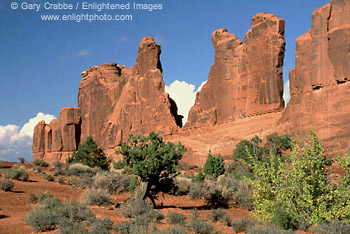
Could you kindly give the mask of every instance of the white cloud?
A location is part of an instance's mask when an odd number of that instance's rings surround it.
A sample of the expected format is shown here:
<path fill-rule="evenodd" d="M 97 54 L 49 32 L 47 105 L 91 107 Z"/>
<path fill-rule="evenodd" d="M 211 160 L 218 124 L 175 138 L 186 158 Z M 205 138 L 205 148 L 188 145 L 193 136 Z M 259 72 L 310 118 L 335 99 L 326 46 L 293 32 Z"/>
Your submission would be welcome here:
<path fill-rule="evenodd" d="M 39 121 L 44 120 L 47 124 L 53 119 L 55 119 L 55 116 L 39 112 L 36 117 L 32 118 L 25 124 L 20 129 L 20 126 L 12 125 L 0 126 L 0 159 L 8 161 L 17 161 L 17 157 L 24 157 L 27 161 L 31 161 L 32 157 L 32 143 L 33 131 L 35 126 Z"/>
<path fill-rule="evenodd" d="M 77 55 L 77 56 L 82 57 L 83 57 L 87 56 L 91 54 L 87 49 L 82 49 Z"/>
<path fill-rule="evenodd" d="M 184 116 L 183 121 L 183 126 L 187 121 L 189 109 L 194 105 L 195 101 L 196 93 L 201 90 L 201 89 L 206 82 L 203 82 L 197 90 L 195 92 L 195 86 L 192 84 L 187 83 L 184 81 L 180 81 L 176 80 L 169 86 L 165 86 L 165 92 L 167 92 L 172 99 L 176 102 L 178 109 L 178 113 Z"/>
<path fill-rule="evenodd" d="M 290 94 L 289 80 L 287 80 L 284 84 L 284 92 L 283 96 L 285 103 L 285 105 L 287 105 L 291 97 Z"/>

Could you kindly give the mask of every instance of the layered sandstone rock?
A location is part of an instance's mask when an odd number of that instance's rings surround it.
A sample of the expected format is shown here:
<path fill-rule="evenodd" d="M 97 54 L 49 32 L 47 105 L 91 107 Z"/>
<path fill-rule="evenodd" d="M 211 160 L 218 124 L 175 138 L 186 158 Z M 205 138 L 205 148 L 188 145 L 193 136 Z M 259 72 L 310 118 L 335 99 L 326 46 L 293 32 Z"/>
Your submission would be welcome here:
<path fill-rule="evenodd" d="M 42 157 L 49 161 L 65 160 L 78 145 L 82 141 L 91 135 L 102 149 L 113 149 L 127 139 L 130 134 L 145 134 L 155 131 L 163 135 L 174 134 L 182 125 L 182 116 L 177 114 L 177 107 L 175 103 L 164 90 L 164 84 L 162 78 L 162 70 L 160 60 L 160 46 L 156 44 L 152 38 L 146 37 L 140 42 L 136 64 L 131 68 L 113 63 L 109 63 L 91 67 L 86 71 L 82 73 L 83 78 L 79 86 L 78 108 L 63 108 L 60 113 L 59 120 L 53 120 L 48 126 L 42 121 L 35 128 L 33 142 L 33 158 Z"/>
<path fill-rule="evenodd" d="M 276 16 L 271 14 L 261 13 L 252 18 L 252 28 L 246 33 L 243 44 L 234 34 L 228 33 L 226 29 L 219 29 L 212 33 L 212 40 L 215 50 L 215 60 L 214 64 L 211 68 L 208 81 L 197 95 L 195 105 L 191 108 L 186 126 L 214 125 L 249 116 L 279 111 L 284 108 L 282 69 L 285 49 L 284 32 L 285 21 Z"/>
<path fill-rule="evenodd" d="M 350 49 L 350 2 L 345 0 L 333 0 L 328 4 L 314 11 L 312 18 L 312 27 L 308 32 L 298 38 L 296 42 L 296 55 L 295 66 L 290 73 L 290 83 L 291 99 L 283 113 L 282 117 L 279 121 L 279 131 L 288 133 L 299 138 L 305 137 L 309 129 L 314 128 L 319 136 L 325 143 L 327 152 L 344 151 L 349 147 L 350 129 L 350 107 L 347 102 L 350 92 Z"/>
<path fill-rule="evenodd" d="M 107 64 L 103 64 L 97 67 L 91 67 L 83 75 L 83 79 L 80 84 L 78 102 L 81 109 L 82 121 L 82 140 L 90 135 L 102 147 L 106 149 L 115 147 L 128 139 L 129 134 L 144 134 L 154 131 L 158 132 L 163 135 L 175 133 L 181 125 L 181 116 L 177 115 L 177 108 L 175 104 L 164 91 L 164 84 L 162 78 L 162 70 L 159 57 L 161 52 L 160 46 L 156 44 L 152 38 L 146 37 L 141 42 L 139 46 L 137 59 L 135 65 L 130 68 L 112 63 Z"/>
<path fill-rule="evenodd" d="M 52 120 L 49 125 L 45 124 L 45 121 L 42 121 L 37 124 L 34 129 L 33 140 L 33 158 L 43 158 L 50 162 L 64 160 L 71 154 L 74 149 L 77 149 L 78 145 L 80 142 L 80 127 L 81 125 L 80 108 L 66 107 L 60 111 L 59 120 Z M 62 158 L 62 154 L 66 154 L 64 158 Z"/>

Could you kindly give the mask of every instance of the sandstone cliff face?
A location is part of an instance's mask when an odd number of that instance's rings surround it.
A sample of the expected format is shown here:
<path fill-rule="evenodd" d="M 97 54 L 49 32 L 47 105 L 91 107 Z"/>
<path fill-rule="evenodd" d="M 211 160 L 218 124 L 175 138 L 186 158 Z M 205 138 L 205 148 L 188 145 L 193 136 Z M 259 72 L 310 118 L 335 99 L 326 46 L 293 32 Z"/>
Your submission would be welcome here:
<path fill-rule="evenodd" d="M 161 52 L 160 46 L 156 44 L 152 38 L 147 37 L 142 40 L 139 46 L 137 59 L 135 65 L 131 68 L 113 63 L 103 64 L 96 67 L 91 67 L 86 71 L 82 73 L 83 78 L 79 86 L 78 108 L 63 108 L 60 113 L 59 120 L 54 120 L 48 125 L 41 121 L 35 128 L 33 142 L 33 158 L 42 157 L 49 161 L 65 160 L 79 144 L 91 135 L 98 145 L 104 149 L 114 148 L 127 140 L 129 134 L 145 134 L 155 131 L 163 135 L 175 133 L 182 125 L 182 116 L 177 115 L 177 107 L 175 103 L 164 91 L 164 84 L 162 78 L 162 70 L 159 57 Z"/>
<path fill-rule="evenodd" d="M 194 126 L 219 124 L 241 118 L 282 110 L 284 106 L 283 93 L 283 84 L 282 71 L 285 48 L 284 33 L 284 21 L 276 16 L 271 14 L 261 13 L 252 18 L 252 28 L 246 33 L 243 44 L 234 34 L 228 33 L 226 29 L 220 29 L 212 33 L 212 40 L 215 50 L 215 60 L 214 64 L 211 68 L 208 80 L 201 90 L 197 95 L 195 104 L 191 109 L 186 127 Z"/>
<path fill-rule="evenodd" d="M 175 104 L 164 91 L 164 84 L 162 78 L 162 70 L 160 60 L 160 46 L 156 44 L 152 38 L 144 38 L 139 46 L 136 64 L 131 68 L 111 63 L 109 64 L 103 64 L 97 67 L 92 67 L 83 74 L 83 79 L 80 84 L 78 102 L 81 109 L 82 123 L 82 140 L 90 135 L 102 147 L 106 149 L 115 147 L 128 139 L 129 134 L 133 134 L 148 133 L 152 131 L 156 131 L 163 135 L 175 133 L 181 125 L 181 116 L 177 116 L 177 108 Z"/>
<path fill-rule="evenodd" d="M 350 2 L 345 0 L 333 0 L 328 4 L 314 11 L 312 18 L 312 27 L 308 32 L 298 38 L 296 42 L 296 54 L 295 67 L 290 72 L 290 83 L 291 99 L 283 113 L 279 123 L 280 132 L 285 132 L 300 138 L 305 136 L 310 128 L 315 129 L 321 139 L 325 141 L 327 152 L 344 151 L 349 147 L 350 130 L 350 107 L 347 102 L 350 92 L 350 85 L 349 81 L 350 75 Z"/>
<path fill-rule="evenodd" d="M 312 14 L 312 28 L 297 39 L 295 68 L 290 71 L 291 100 L 283 111 L 284 103 L 282 97 L 283 92 L 282 71 L 284 52 L 284 21 L 272 14 L 257 14 L 252 20 L 252 28 L 246 33 L 243 44 L 234 34 L 229 33 L 224 29 L 219 29 L 212 34 L 212 39 L 215 50 L 215 61 L 211 69 L 208 81 L 196 98 L 196 103 L 191 109 L 186 127 L 181 129 L 181 116 L 177 116 L 177 106 L 164 91 L 164 84 L 162 80 L 162 69 L 159 58 L 161 49 L 152 38 L 144 38 L 140 44 L 135 65 L 130 68 L 113 63 L 103 64 L 97 67 L 92 67 L 82 73 L 83 77 L 79 89 L 79 108 L 63 108 L 58 120 L 54 120 L 47 126 L 43 120 L 35 127 L 33 141 L 33 157 L 43 157 L 48 161 L 65 160 L 82 140 L 91 135 L 107 153 L 114 154 L 114 148 L 127 139 L 129 134 L 149 133 L 154 130 L 176 144 L 179 140 L 189 149 L 183 160 L 189 163 L 203 165 L 209 151 L 229 156 L 236 145 L 241 139 L 249 139 L 256 135 L 262 138 L 270 134 L 289 134 L 300 140 L 307 136 L 312 127 L 324 142 L 328 154 L 336 151 L 345 152 L 349 146 L 350 132 L 350 106 L 347 101 L 350 95 L 350 0 L 332 0 L 330 4 L 318 9 Z"/>
<path fill-rule="evenodd" d="M 61 110 L 59 116 L 59 120 L 52 120 L 49 125 L 45 124 L 45 121 L 42 121 L 37 124 L 34 129 L 33 140 L 33 158 L 45 158 L 46 161 L 52 162 L 64 160 L 69 156 L 74 149 L 77 149 L 77 147 L 80 142 L 80 124 L 81 126 L 80 108 L 66 107 Z"/>

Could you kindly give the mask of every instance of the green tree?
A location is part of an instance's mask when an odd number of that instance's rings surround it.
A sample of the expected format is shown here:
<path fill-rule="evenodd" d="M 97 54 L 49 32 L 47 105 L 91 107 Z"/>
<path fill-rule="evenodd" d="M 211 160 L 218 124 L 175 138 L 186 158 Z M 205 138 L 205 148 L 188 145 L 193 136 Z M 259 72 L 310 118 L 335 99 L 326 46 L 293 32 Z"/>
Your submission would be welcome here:
<path fill-rule="evenodd" d="M 225 173 L 225 165 L 223 160 L 221 156 L 219 155 L 212 155 L 210 151 L 209 150 L 208 156 L 206 162 L 204 166 L 204 173 L 207 175 L 213 176 L 216 178 L 221 175 Z"/>
<path fill-rule="evenodd" d="M 255 175 L 255 179 L 251 181 L 253 186 L 254 211 L 258 219 L 265 221 L 277 220 L 274 216 L 277 214 L 285 217 L 286 221 L 297 224 L 299 222 L 306 222 L 309 224 L 318 224 L 331 219 L 331 205 L 330 201 L 332 188 L 327 178 L 326 166 L 329 166 L 331 161 L 327 160 L 323 152 L 323 145 L 318 139 L 314 131 L 310 131 L 310 140 L 307 145 L 300 150 L 296 142 L 293 142 L 292 153 L 287 158 L 279 157 L 274 150 L 270 150 L 270 156 L 263 162 L 258 161 L 248 153 L 248 157 L 254 162 L 250 165 Z"/>
<path fill-rule="evenodd" d="M 73 152 L 72 156 L 67 158 L 67 163 L 80 163 L 88 166 L 93 168 L 94 167 L 99 167 L 104 170 L 109 170 L 111 161 L 111 159 L 107 158 L 105 154 L 102 149 L 98 147 L 97 143 L 95 142 L 91 136 L 89 136 L 85 141 L 84 143 L 78 146 L 78 150 Z"/>
<path fill-rule="evenodd" d="M 171 184 L 172 180 L 177 174 L 177 166 L 183 154 L 186 150 L 184 146 L 179 143 L 176 145 L 170 142 L 164 142 L 162 138 L 157 134 L 152 132 L 147 136 L 140 135 L 136 136 L 130 135 L 127 143 L 123 143 L 116 153 L 123 155 L 123 160 L 122 165 L 128 166 L 132 168 L 134 174 L 140 177 L 143 184 L 141 186 L 146 187 L 143 198 L 144 199 L 148 197 L 152 202 L 156 207 L 155 200 L 157 193 L 161 191 L 165 192 L 169 192 L 169 186 L 165 186 Z"/>

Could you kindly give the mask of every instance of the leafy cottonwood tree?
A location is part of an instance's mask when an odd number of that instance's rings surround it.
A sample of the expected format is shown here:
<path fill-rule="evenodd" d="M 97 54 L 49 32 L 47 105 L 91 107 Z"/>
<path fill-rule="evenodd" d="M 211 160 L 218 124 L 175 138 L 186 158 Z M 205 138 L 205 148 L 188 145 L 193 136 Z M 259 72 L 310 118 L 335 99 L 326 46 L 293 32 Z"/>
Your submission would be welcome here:
<path fill-rule="evenodd" d="M 157 193 L 161 191 L 165 192 L 166 187 L 164 182 L 171 180 L 177 175 L 177 171 L 176 167 L 183 154 L 186 150 L 184 146 L 179 143 L 176 145 L 170 142 L 164 142 L 162 138 L 157 134 L 152 132 L 147 136 L 140 135 L 136 136 L 130 135 L 127 143 L 123 143 L 116 153 L 124 156 L 123 161 L 118 163 L 119 165 L 128 166 L 132 168 L 134 174 L 140 177 L 142 182 L 146 187 L 143 199 L 148 197 L 152 202 L 156 207 L 155 200 Z"/>

